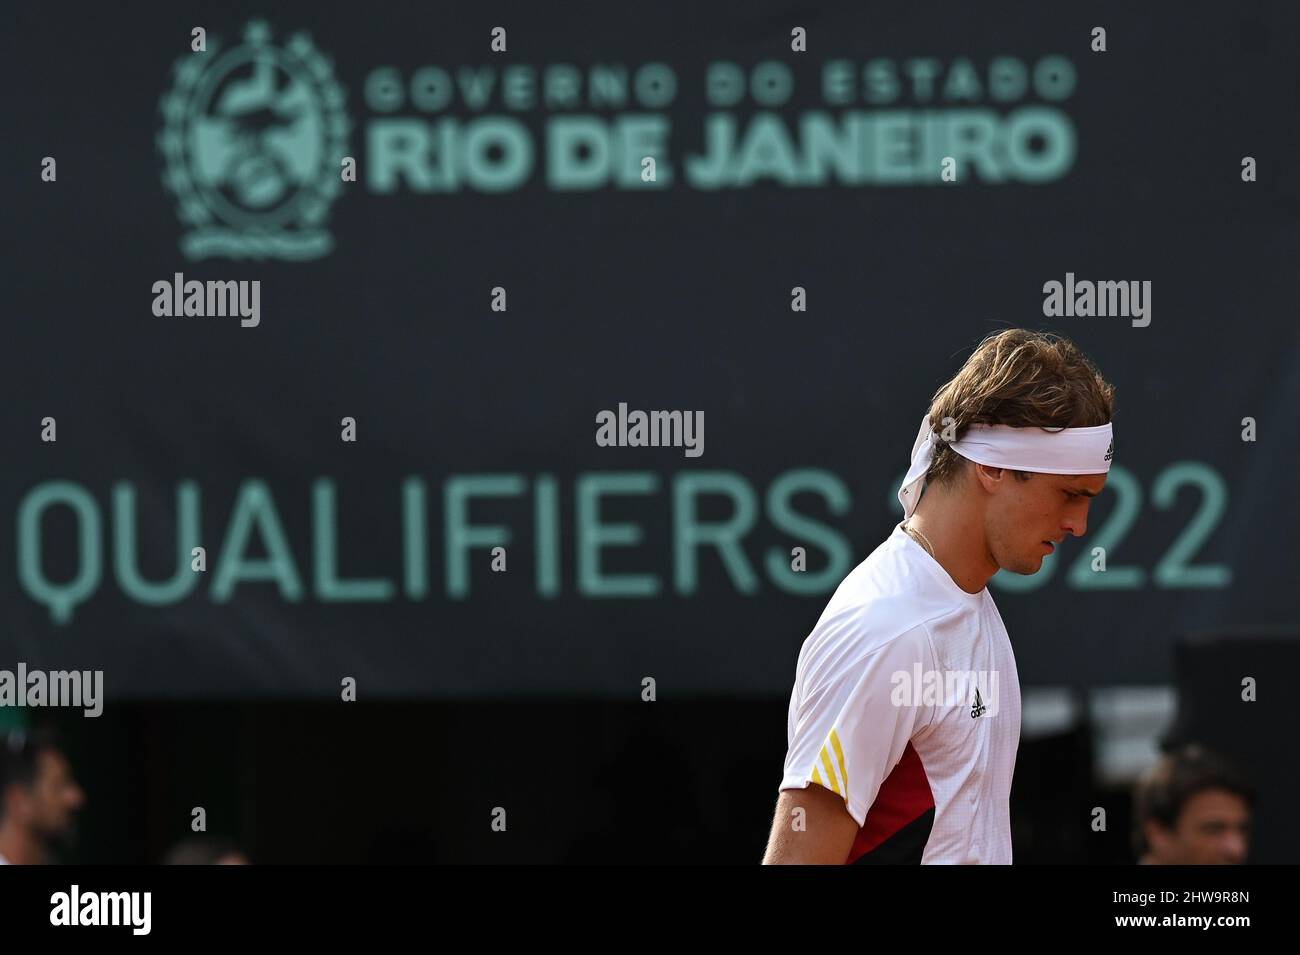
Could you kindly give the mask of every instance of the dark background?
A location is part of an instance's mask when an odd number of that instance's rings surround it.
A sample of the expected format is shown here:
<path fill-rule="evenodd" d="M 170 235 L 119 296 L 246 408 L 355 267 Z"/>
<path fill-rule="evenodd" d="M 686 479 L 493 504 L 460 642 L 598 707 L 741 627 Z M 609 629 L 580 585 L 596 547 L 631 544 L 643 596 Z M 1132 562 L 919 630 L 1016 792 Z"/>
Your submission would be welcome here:
<path fill-rule="evenodd" d="M 1067 541 L 1045 585 L 996 594 L 1025 687 L 1171 683 L 1176 636 L 1194 629 L 1297 625 L 1295 468 L 1300 377 L 1297 11 L 1287 4 L 1190 4 L 1151 8 L 858 4 L 371 6 L 224 4 L 26 5 L 0 37 L 7 144 L 3 152 L 3 427 L 11 450 L 0 484 L 0 667 L 104 669 L 109 704 L 99 721 L 60 715 L 91 797 L 81 852 L 88 861 L 154 861 L 185 829 L 193 804 L 263 861 L 752 860 L 760 855 L 785 747 L 785 708 L 799 645 L 830 594 L 785 594 L 761 570 L 766 551 L 792 543 L 760 514 L 770 480 L 795 467 L 828 469 L 851 491 L 849 512 L 834 517 L 815 496 L 798 508 L 843 533 L 860 561 L 897 520 L 893 495 L 926 401 L 984 335 L 1007 325 L 1046 328 L 1074 338 L 1117 386 L 1116 457 L 1144 492 L 1136 519 L 1109 561 L 1145 568 L 1146 586 L 1118 591 L 1073 589 L 1065 572 L 1092 542 Z M 232 43 L 253 17 L 266 17 L 276 38 L 305 27 L 348 92 L 352 154 L 365 157 L 363 79 L 376 66 L 669 62 L 680 80 L 670 149 L 675 159 L 701 148 L 703 68 L 713 60 L 791 62 L 799 88 L 784 117 L 815 106 L 819 66 L 829 59 L 934 58 L 1069 57 L 1079 80 L 1063 104 L 1079 140 L 1073 168 L 1052 183 L 786 188 L 550 193 L 537 181 L 514 193 L 376 194 L 350 183 L 330 211 L 335 251 L 313 262 L 184 260 L 174 202 L 161 185 L 158 103 L 196 24 Z M 111 486 L 129 480 L 140 493 L 142 572 L 161 580 L 174 570 L 174 488 L 188 478 L 202 485 L 204 529 L 224 530 L 241 481 L 268 481 L 308 594 L 291 604 L 270 583 L 243 583 L 227 605 L 210 601 L 206 582 L 175 606 L 146 608 L 125 598 L 112 578 Z M 530 500 L 475 503 L 474 520 L 512 526 L 511 573 L 494 576 L 477 550 L 468 599 L 442 593 L 441 489 L 448 474 L 554 474 L 561 490 L 562 593 L 547 600 L 532 586 Z M 34 485 L 57 478 L 81 483 L 98 501 L 105 528 L 103 585 L 61 626 L 20 586 L 16 560 L 18 502 Z M 1091 843 L 1077 822 L 1095 804 L 1086 731 L 1022 745 L 1014 795 L 1017 861 L 1095 861 L 1122 856 L 1123 825 Z M 698 592 L 672 591 L 671 480 L 692 469 L 738 472 L 759 495 L 760 517 L 744 547 L 762 583 L 756 595 L 739 594 L 715 553 L 703 549 Z M 380 604 L 325 604 L 311 595 L 311 482 L 325 475 L 338 484 L 343 575 L 400 577 L 400 483 L 421 476 L 429 489 L 430 595 Z M 579 473 L 653 471 L 658 493 L 606 502 L 605 520 L 641 523 L 644 543 L 607 552 L 607 570 L 656 573 L 665 589 L 657 599 L 590 599 L 575 592 L 573 484 Z M 1225 482 L 1228 506 L 1193 560 L 1232 568 L 1228 588 L 1163 589 L 1150 573 L 1204 502 L 1186 486 L 1167 510 L 1150 501 L 1157 476 L 1181 460 L 1207 463 Z M 623 400 L 633 409 L 704 409 L 706 453 L 594 446 L 594 414 Z M 150 285 L 178 270 L 193 278 L 262 279 L 262 322 L 153 316 Z M 1043 318 L 1042 284 L 1077 278 L 1153 282 L 1152 325 L 1134 329 L 1126 318 Z M 72 576 L 72 521 L 52 511 L 45 528 L 46 574 Z M 485 805 L 510 812 L 510 842 L 491 838 Z M 346 675 L 358 677 L 360 703 L 331 703 Z M 1113 515 L 1111 490 L 1092 507 L 1093 534 Z M 808 28 L 810 53 L 789 52 L 791 26 Z M 494 25 L 509 29 L 510 53 L 488 52 Z M 362 440 L 341 444 L 338 420 L 355 416 Z M 509 312 L 489 311 L 488 289 L 507 287 Z M 43 416 L 58 418 L 58 444 L 38 440 Z M 809 312 L 789 311 L 792 286 L 808 288 Z M 38 181 L 44 155 L 58 158 L 58 183 Z M 1107 27 L 1108 52 L 1089 51 L 1092 27 Z M 1259 182 L 1240 181 L 1244 155 L 1258 160 Z M 645 675 L 658 681 L 657 703 L 638 700 Z M 1242 417 L 1257 419 L 1258 442 L 1240 440 Z M 1260 724 L 1292 753 L 1284 726 Z"/>

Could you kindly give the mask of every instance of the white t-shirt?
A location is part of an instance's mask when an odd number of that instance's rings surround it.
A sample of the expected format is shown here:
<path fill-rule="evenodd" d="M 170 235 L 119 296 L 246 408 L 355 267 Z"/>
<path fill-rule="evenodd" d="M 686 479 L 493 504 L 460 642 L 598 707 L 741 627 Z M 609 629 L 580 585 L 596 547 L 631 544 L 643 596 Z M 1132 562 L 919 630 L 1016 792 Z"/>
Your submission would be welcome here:
<path fill-rule="evenodd" d="M 799 653 L 788 716 L 788 748 L 780 790 L 806 788 L 812 781 L 840 794 L 859 829 L 847 863 L 1012 863 L 1009 797 L 1020 733 L 1020 694 L 1013 650 L 988 588 L 970 595 L 898 524 L 888 538 L 842 581 Z"/>

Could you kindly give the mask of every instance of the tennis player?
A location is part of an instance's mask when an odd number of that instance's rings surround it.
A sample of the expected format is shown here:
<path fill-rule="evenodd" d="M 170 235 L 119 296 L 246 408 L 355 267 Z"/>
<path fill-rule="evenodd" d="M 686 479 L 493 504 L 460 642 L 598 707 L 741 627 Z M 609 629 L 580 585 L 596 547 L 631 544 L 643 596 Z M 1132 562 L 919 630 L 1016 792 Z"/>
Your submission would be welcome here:
<path fill-rule="evenodd" d="M 905 520 L 842 582 L 799 652 L 788 716 L 788 748 L 765 863 L 1012 863 L 1009 798 L 1020 732 L 1020 694 L 1013 649 L 986 583 L 999 569 L 1032 575 L 1067 535 L 1084 535 L 1090 502 L 1104 486 L 1113 456 L 1112 417 L 1114 389 L 1072 342 L 1051 334 L 1009 328 L 984 339 L 955 376 L 935 393 L 912 449 L 911 466 L 898 492 Z"/>

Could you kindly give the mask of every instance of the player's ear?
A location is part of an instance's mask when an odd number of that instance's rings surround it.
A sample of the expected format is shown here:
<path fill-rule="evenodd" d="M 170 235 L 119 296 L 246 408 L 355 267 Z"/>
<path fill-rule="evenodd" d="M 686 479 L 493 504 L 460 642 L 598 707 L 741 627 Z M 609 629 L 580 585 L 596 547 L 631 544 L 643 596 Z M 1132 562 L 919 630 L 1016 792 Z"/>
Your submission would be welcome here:
<path fill-rule="evenodd" d="M 976 479 L 984 490 L 991 493 L 998 488 L 1009 473 L 1006 469 L 972 462 L 973 471 Z"/>

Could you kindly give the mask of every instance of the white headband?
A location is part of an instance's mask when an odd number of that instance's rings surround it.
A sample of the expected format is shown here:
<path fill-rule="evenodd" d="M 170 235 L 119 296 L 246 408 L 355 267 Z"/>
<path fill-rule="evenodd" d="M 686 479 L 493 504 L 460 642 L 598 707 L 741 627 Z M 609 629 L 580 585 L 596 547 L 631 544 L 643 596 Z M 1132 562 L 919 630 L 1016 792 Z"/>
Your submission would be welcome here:
<path fill-rule="evenodd" d="M 980 464 L 1014 470 L 1056 474 L 1084 474 L 1109 472 L 1114 451 L 1112 425 L 1108 423 L 1100 426 L 1080 428 L 1067 428 L 1052 432 L 1036 427 L 1016 427 L 1005 425 L 971 424 L 960 440 L 949 442 L 950 447 L 963 457 Z M 898 492 L 898 498 L 904 509 L 905 518 L 910 518 L 920 498 L 925 476 L 933 459 L 933 447 L 944 440 L 940 434 L 932 431 L 928 413 L 923 419 L 911 453 L 911 465 Z"/>

